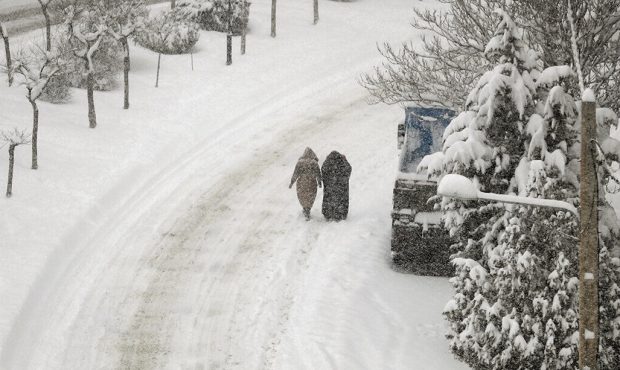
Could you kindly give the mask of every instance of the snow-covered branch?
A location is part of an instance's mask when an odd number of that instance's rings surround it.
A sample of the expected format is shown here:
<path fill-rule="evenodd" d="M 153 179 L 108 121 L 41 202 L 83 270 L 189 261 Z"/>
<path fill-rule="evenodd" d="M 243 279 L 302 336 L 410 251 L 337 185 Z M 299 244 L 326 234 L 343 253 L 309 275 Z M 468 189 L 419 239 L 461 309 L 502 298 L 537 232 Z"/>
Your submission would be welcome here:
<path fill-rule="evenodd" d="M 27 97 L 29 101 L 35 101 L 40 97 L 52 76 L 59 72 L 58 60 L 58 56 L 50 52 L 47 52 L 39 48 L 32 49 L 27 54 L 23 52 L 19 54 L 15 60 L 14 68 L 14 72 L 22 77 L 20 83 L 25 86 L 28 92 Z"/>
<path fill-rule="evenodd" d="M 26 131 L 17 129 L 16 127 L 11 130 L 4 130 L 0 131 L 0 139 L 4 142 L 11 146 L 22 145 L 30 143 L 30 135 Z"/>

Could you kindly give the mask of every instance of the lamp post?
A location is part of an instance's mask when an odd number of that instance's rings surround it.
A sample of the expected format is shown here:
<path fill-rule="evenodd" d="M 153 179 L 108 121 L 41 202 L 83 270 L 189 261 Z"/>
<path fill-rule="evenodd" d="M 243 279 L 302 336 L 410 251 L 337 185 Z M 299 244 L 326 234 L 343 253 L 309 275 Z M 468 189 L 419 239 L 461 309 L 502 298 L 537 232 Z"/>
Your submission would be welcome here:
<path fill-rule="evenodd" d="M 570 203 L 563 201 L 547 199 L 533 198 L 520 196 L 490 193 L 479 191 L 474 183 L 469 179 L 461 175 L 453 174 L 448 174 L 442 178 L 438 185 L 437 194 L 442 196 L 466 200 L 480 200 L 523 205 L 552 208 L 564 210 L 570 212 L 579 219 L 579 214 L 576 208 Z"/>
<path fill-rule="evenodd" d="M 231 65 L 232 63 L 232 11 L 231 0 L 228 0 L 228 23 L 227 44 L 227 58 L 226 65 Z"/>
<path fill-rule="evenodd" d="M 598 370 L 599 324 L 599 298 L 598 294 L 599 274 L 598 218 L 598 203 L 599 199 L 596 158 L 597 154 L 594 142 L 597 138 L 596 127 L 596 101 L 594 92 L 590 89 L 586 89 L 583 93 L 581 105 L 581 141 L 580 174 L 580 210 L 581 218 L 579 234 L 579 369 Z"/>

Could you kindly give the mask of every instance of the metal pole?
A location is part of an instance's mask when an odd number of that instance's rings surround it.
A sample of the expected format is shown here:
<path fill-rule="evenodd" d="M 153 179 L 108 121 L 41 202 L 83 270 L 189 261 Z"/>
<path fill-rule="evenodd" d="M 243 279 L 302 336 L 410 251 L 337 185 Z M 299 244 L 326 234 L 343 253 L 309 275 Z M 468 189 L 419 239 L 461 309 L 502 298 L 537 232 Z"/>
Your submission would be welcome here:
<path fill-rule="evenodd" d="M 596 138 L 596 104 L 594 99 L 585 99 L 593 101 L 582 101 L 581 121 L 580 212 L 579 257 L 579 368 L 583 370 L 598 370 L 599 323 L 598 318 L 599 311 L 598 296 L 598 269 L 599 259 L 598 236 L 598 182 L 596 174 L 595 152 L 596 148 L 593 142 Z"/>
<path fill-rule="evenodd" d="M 315 25 L 318 23 L 319 19 L 319 9 L 318 0 L 314 0 L 314 7 L 313 5 L 314 11 L 314 20 L 313 24 Z"/>
<path fill-rule="evenodd" d="M 228 0 L 228 23 L 227 44 L 227 58 L 226 65 L 231 65 L 232 63 L 232 11 L 231 0 Z"/>
<path fill-rule="evenodd" d="M 272 0 L 271 15 L 271 37 L 276 37 L 276 0 Z"/>

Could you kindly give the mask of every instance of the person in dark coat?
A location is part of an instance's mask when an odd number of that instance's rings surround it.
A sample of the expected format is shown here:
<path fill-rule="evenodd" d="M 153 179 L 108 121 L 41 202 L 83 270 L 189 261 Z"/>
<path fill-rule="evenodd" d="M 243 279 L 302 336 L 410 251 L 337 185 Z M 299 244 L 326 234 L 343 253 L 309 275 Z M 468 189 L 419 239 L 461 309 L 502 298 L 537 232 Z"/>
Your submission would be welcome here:
<path fill-rule="evenodd" d="M 316 198 L 317 190 L 317 186 L 321 187 L 322 184 L 320 168 L 318 162 L 318 158 L 311 148 L 306 148 L 306 149 L 302 157 L 298 160 L 290 183 L 289 188 L 296 182 L 297 197 L 303 209 L 303 213 L 308 221 L 310 218 L 310 211 Z"/>
<path fill-rule="evenodd" d="M 324 191 L 322 207 L 322 212 L 327 220 L 343 220 L 347 218 L 349 205 L 349 179 L 352 169 L 345 156 L 333 150 L 327 157 L 323 163 L 321 170 L 324 187 Z"/>

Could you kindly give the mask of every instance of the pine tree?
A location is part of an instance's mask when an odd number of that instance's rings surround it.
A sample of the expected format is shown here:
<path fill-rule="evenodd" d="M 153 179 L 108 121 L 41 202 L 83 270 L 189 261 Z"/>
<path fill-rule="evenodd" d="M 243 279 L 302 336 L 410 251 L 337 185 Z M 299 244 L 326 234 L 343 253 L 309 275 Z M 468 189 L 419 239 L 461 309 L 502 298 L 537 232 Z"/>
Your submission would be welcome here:
<path fill-rule="evenodd" d="M 444 198 L 445 223 L 458 241 L 452 260 L 456 267 L 456 275 L 451 281 L 456 291 L 454 298 L 446 305 L 444 312 L 450 324 L 450 347 L 457 357 L 476 369 L 574 369 L 577 363 L 578 323 L 577 237 L 578 225 L 574 216 L 563 211 L 512 205 L 470 203 Z M 443 150 L 423 159 L 420 166 L 433 174 L 459 173 L 474 179 L 482 191 L 578 202 L 578 136 L 576 128 L 578 108 L 568 92 L 575 76 L 569 66 L 550 67 L 541 72 L 537 56 L 522 42 L 521 33 L 505 12 L 499 12 L 502 20 L 485 50 L 486 57 L 497 64 L 492 70 L 484 74 L 467 98 L 466 111 L 458 115 L 445 130 Z M 600 209 L 611 214 L 603 218 L 610 226 L 602 227 L 601 280 L 605 296 L 601 301 L 601 316 L 607 321 L 601 328 L 602 368 L 618 364 L 618 329 L 620 322 L 620 298 L 618 261 L 611 258 L 607 248 L 618 231 L 616 215 L 602 199 Z M 620 153 L 620 146 L 610 142 L 608 136 L 598 138 L 606 149 Z M 615 121 L 606 109 L 597 114 L 601 120 Z M 598 178 L 605 179 L 603 171 Z"/>

